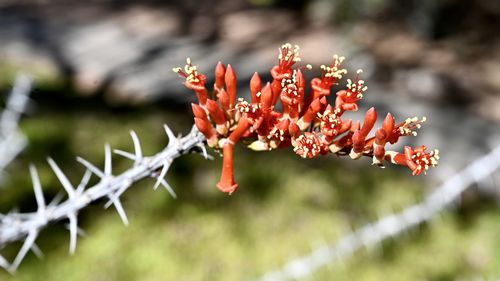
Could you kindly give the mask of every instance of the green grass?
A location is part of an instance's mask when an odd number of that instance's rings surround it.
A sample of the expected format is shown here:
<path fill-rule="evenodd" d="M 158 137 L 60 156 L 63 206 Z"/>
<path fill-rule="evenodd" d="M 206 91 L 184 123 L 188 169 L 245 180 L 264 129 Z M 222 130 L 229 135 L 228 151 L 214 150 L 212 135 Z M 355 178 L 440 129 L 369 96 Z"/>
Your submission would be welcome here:
<path fill-rule="evenodd" d="M 87 237 L 80 237 L 75 256 L 67 255 L 69 237 L 61 223 L 43 232 L 38 243 L 45 254 L 44 260 L 39 260 L 30 253 L 15 276 L 0 271 L 0 280 L 229 280 L 251 280 L 295 257 L 306 254 L 313 248 L 335 241 L 353 229 L 420 200 L 425 192 L 422 179 L 410 176 L 408 170 L 391 167 L 382 170 L 371 166 L 368 160 L 354 161 L 332 157 L 310 160 L 299 159 L 289 150 L 258 154 L 238 147 L 235 154 L 235 172 L 240 188 L 232 197 L 219 192 L 215 187 L 220 172 L 221 160 L 207 161 L 196 155 L 186 156 L 176 161 L 167 177 L 180 197 L 175 201 L 164 190 L 152 191 L 153 180 L 146 180 L 136 185 L 124 195 L 123 202 L 131 224 L 125 228 L 114 210 L 102 210 L 103 202 L 91 206 L 81 214 L 81 226 L 87 233 Z M 500 273 L 500 211 L 481 200 L 448 213 L 374 249 L 362 250 L 341 263 L 328 265 L 314 273 L 314 280 L 416 280 L 468 280 L 477 276 L 498 277 Z M 76 183 L 84 170 L 74 160 L 74 156 L 81 155 L 97 165 L 103 165 L 103 143 L 108 142 L 115 148 L 132 149 L 128 129 L 135 129 L 142 140 L 146 153 L 155 153 L 167 142 L 161 127 L 164 122 L 172 124 L 177 131 L 188 131 L 190 116 L 169 114 L 155 110 L 133 112 L 128 114 L 97 110 L 70 113 L 66 111 L 45 113 L 23 120 L 22 127 L 31 142 L 25 153 L 8 169 L 10 176 L 0 194 L 0 207 L 4 212 L 17 205 L 22 210 L 33 210 L 34 204 L 27 167 L 29 162 L 34 162 L 40 170 L 43 185 L 49 196 L 55 194 L 62 189 L 43 159 L 49 154 L 53 157 Z M 116 172 L 125 169 L 131 162 L 115 157 Z M 12 258 L 15 248 L 10 246 L 7 250 Z"/>

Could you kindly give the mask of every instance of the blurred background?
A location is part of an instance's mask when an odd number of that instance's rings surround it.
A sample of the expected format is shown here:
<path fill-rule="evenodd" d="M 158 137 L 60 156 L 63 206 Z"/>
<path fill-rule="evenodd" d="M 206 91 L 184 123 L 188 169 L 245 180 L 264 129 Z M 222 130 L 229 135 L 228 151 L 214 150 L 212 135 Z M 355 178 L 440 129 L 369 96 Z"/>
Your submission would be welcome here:
<path fill-rule="evenodd" d="M 216 190 L 222 160 L 206 161 L 198 155 L 188 155 L 177 160 L 166 177 L 179 196 L 176 201 L 163 191 L 152 191 L 153 180 L 138 183 L 122 197 L 131 225 L 124 227 L 115 211 L 103 210 L 103 201 L 91 206 L 80 214 L 80 227 L 88 234 L 79 240 L 76 254 L 70 257 L 67 252 L 69 238 L 63 222 L 44 231 L 37 243 L 46 256 L 40 261 L 30 252 L 15 276 L 0 271 L 1 280 L 256 280 L 267 272 L 278 269 L 290 260 L 310 253 L 312 249 L 333 243 L 355 229 L 420 201 L 437 186 L 478 157 L 500 145 L 500 2 L 488 0 L 467 1 L 453 0 L 337 0 L 286 1 L 282 0 L 146 1 L 94 0 L 0 0 L 0 91 L 5 101 L 18 73 L 25 73 L 34 79 L 29 105 L 19 124 L 19 130 L 27 139 L 24 151 L 1 173 L 0 212 L 5 213 L 13 209 L 32 211 L 36 209 L 28 168 L 29 162 L 37 165 L 47 198 L 52 198 L 63 189 L 44 159 L 49 155 L 57 161 L 72 181 L 77 182 L 85 169 L 74 161 L 77 154 L 102 167 L 104 142 L 120 149 L 133 149 L 127 133 L 133 128 L 138 134 L 148 155 L 160 151 L 167 142 L 161 126 L 166 123 L 179 133 L 187 133 L 192 123 L 190 103 L 195 97 L 171 70 L 190 57 L 211 80 L 213 69 L 219 60 L 233 65 L 240 81 L 240 95 L 247 95 L 248 80 L 255 70 L 269 80 L 269 69 L 276 63 L 278 46 L 286 42 L 300 45 L 302 61 L 316 67 L 330 61 L 333 54 L 345 55 L 348 71 L 363 68 L 369 89 L 361 103 L 364 109 L 375 105 L 381 117 L 390 111 L 400 120 L 415 116 L 428 116 L 428 121 L 417 137 L 404 144 L 424 144 L 441 150 L 441 164 L 426 176 L 412 177 L 407 169 L 389 167 L 383 170 L 371 166 L 369 160 L 351 161 L 334 157 L 302 161 L 291 150 L 257 154 L 238 147 L 235 162 L 235 177 L 241 188 L 230 198 Z M 500 274 L 500 174 L 496 173 L 468 189 L 453 207 L 432 220 L 378 245 L 318 269 L 303 280 L 499 280 Z M 132 164 L 128 161 L 115 156 L 115 172 L 123 171 Z M 14 257 L 19 244 L 3 249 L 5 257 Z"/>

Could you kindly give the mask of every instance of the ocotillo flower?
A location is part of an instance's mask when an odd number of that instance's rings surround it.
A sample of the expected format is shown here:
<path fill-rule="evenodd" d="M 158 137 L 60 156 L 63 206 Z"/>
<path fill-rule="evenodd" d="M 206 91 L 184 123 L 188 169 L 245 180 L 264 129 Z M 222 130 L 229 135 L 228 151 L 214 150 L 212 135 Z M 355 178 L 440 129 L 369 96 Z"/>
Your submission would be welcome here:
<path fill-rule="evenodd" d="M 386 149 L 387 144 L 394 144 L 402 137 L 416 135 L 416 131 L 427 118 L 409 118 L 397 125 L 392 114 L 387 114 L 381 127 L 372 132 L 377 119 L 376 108 L 370 108 L 361 122 L 342 118 L 345 111 L 358 111 L 358 103 L 368 89 L 364 80 L 360 79 L 361 70 L 357 71 L 354 80 L 347 79 L 346 88 L 336 92 L 334 105 L 329 104 L 326 97 L 331 94 L 331 87 L 337 84 L 348 72 L 341 66 L 345 58 L 335 54 L 330 65 L 321 65 L 321 76 L 311 79 L 309 92 L 302 70 L 313 68 L 309 65 L 302 67 L 295 67 L 296 63 L 301 61 L 298 46 L 287 43 L 279 48 L 278 63 L 270 70 L 273 80 L 264 84 L 258 73 L 254 73 L 250 81 L 250 102 L 237 97 L 237 83 L 236 72 L 230 65 L 226 66 L 220 62 L 216 65 L 213 99 L 208 98 L 208 91 L 205 86 L 206 79 L 188 59 L 185 68 L 174 68 L 175 72 L 185 79 L 184 86 L 195 91 L 200 104 L 192 104 L 195 124 L 207 139 L 207 145 L 223 153 L 223 166 L 221 178 L 217 186 L 221 190 L 230 194 L 234 192 L 238 186 L 234 180 L 233 169 L 233 147 L 241 138 L 250 141 L 249 149 L 264 151 L 280 148 L 293 147 L 294 152 L 304 158 L 311 158 L 330 153 L 355 159 L 365 156 L 372 158 L 373 164 L 383 167 L 385 161 L 395 164 L 408 167 L 413 175 L 417 175 L 437 165 L 439 157 L 437 149 L 426 153 L 426 146 L 421 146 L 414 148 L 406 147 L 402 153 Z M 276 104 L 281 101 L 281 111 Z"/>

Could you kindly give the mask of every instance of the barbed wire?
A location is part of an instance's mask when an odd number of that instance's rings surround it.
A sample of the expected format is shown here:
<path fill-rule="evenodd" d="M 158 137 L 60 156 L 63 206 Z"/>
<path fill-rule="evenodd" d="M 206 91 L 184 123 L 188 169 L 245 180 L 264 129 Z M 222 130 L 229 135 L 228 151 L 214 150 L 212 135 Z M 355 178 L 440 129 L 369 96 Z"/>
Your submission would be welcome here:
<path fill-rule="evenodd" d="M 75 252 L 77 241 L 77 236 L 80 231 L 78 227 L 78 213 L 92 202 L 103 198 L 107 198 L 106 208 L 113 204 L 124 224 L 128 226 L 128 219 L 119 197 L 133 184 L 143 179 L 152 177 L 157 179 L 154 189 L 162 185 L 173 197 L 177 197 L 173 190 L 164 178 L 174 159 L 191 152 L 203 153 L 205 158 L 209 158 L 204 145 L 205 138 L 194 126 L 186 136 L 177 138 L 166 124 L 164 128 L 168 138 L 168 144 L 161 152 L 147 158 L 143 155 L 140 142 L 135 132 L 130 132 L 134 146 L 134 153 L 118 150 L 113 150 L 117 154 L 134 161 L 133 166 L 118 175 L 112 175 L 112 154 L 110 145 L 105 145 L 105 162 L 102 170 L 80 157 L 76 159 L 87 169 L 79 183 L 75 188 L 53 159 L 48 158 L 48 163 L 54 172 L 69 197 L 62 203 L 60 198 L 55 198 L 51 203 L 46 204 L 38 173 L 34 165 L 30 165 L 30 170 L 37 207 L 36 212 L 26 213 L 13 212 L 6 214 L 0 214 L 0 249 L 16 241 L 23 241 L 21 248 L 11 264 L 4 257 L 0 256 L 0 267 L 14 273 L 30 249 L 37 255 L 41 253 L 35 242 L 40 232 L 52 223 L 63 220 L 68 219 L 70 236 L 69 250 L 71 254 Z M 91 187 L 87 187 L 92 174 L 100 178 L 99 182 Z"/>
<path fill-rule="evenodd" d="M 27 142 L 25 137 L 18 129 L 18 125 L 20 117 L 25 111 L 29 101 L 29 94 L 32 88 L 32 82 L 30 78 L 22 73 L 17 76 L 12 89 L 6 101 L 5 107 L 0 114 L 0 180 L 2 176 L 1 172 L 6 168 L 25 147 Z"/>
<path fill-rule="evenodd" d="M 465 168 L 448 179 L 437 188 L 420 203 L 410 206 L 398 213 L 391 214 L 364 226 L 344 236 L 335 243 L 317 248 L 307 255 L 292 260 L 286 263 L 282 268 L 265 273 L 259 280 L 264 281 L 276 281 L 293 280 L 307 277 L 321 267 L 336 261 L 342 260 L 350 256 L 357 250 L 363 247 L 370 248 L 389 238 L 394 237 L 414 226 L 430 220 L 459 198 L 462 193 L 470 186 L 487 178 L 500 168 L 500 145 L 487 154 L 472 162 Z"/>

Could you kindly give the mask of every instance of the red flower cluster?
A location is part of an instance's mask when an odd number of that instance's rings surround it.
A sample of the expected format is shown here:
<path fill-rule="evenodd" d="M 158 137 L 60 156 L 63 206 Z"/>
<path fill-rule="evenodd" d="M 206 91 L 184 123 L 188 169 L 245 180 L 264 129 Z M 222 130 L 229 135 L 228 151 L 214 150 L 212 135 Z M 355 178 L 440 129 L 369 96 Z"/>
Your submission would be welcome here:
<path fill-rule="evenodd" d="M 211 94 L 205 86 L 206 79 L 191 62 L 188 57 L 185 68 L 174 68 L 173 71 L 185 78 L 185 86 L 196 93 L 199 103 L 192 105 L 196 127 L 206 136 L 209 146 L 222 151 L 223 157 L 222 175 L 217 187 L 222 191 L 230 194 L 238 188 L 233 177 L 233 146 L 242 138 L 253 141 L 247 147 L 257 151 L 263 151 L 292 146 L 295 153 L 304 158 L 310 158 L 331 153 L 356 159 L 362 156 L 372 157 L 373 164 L 383 167 L 385 161 L 411 168 L 413 175 L 417 175 L 437 165 L 439 157 L 437 149 L 427 153 L 425 145 L 416 148 L 404 147 L 404 153 L 386 150 L 386 143 L 394 144 L 403 136 L 416 135 L 416 131 L 426 119 L 410 118 L 398 124 L 390 113 L 385 117 L 381 128 L 376 129 L 374 136 L 369 136 L 375 125 L 377 118 L 377 112 L 373 107 L 368 110 L 362 123 L 342 118 L 345 111 L 358 111 L 357 102 L 362 99 L 367 87 L 360 77 L 362 71 L 358 70 L 354 80 L 348 79 L 346 88 L 337 92 L 334 105 L 328 104 L 326 97 L 331 94 L 331 89 L 348 71 L 341 66 L 345 58 L 335 55 L 330 65 L 321 65 L 321 76 L 310 80 L 310 92 L 306 96 L 306 83 L 302 70 L 313 68 L 309 66 L 294 68 L 295 64 L 300 61 L 298 46 L 287 43 L 279 48 L 278 64 L 271 69 L 272 82 L 264 84 L 256 72 L 250 80 L 251 102 L 236 98 L 237 78 L 231 65 L 224 66 L 220 61 L 215 68 L 215 83 Z M 281 111 L 277 111 L 276 104 L 281 101 Z"/>

